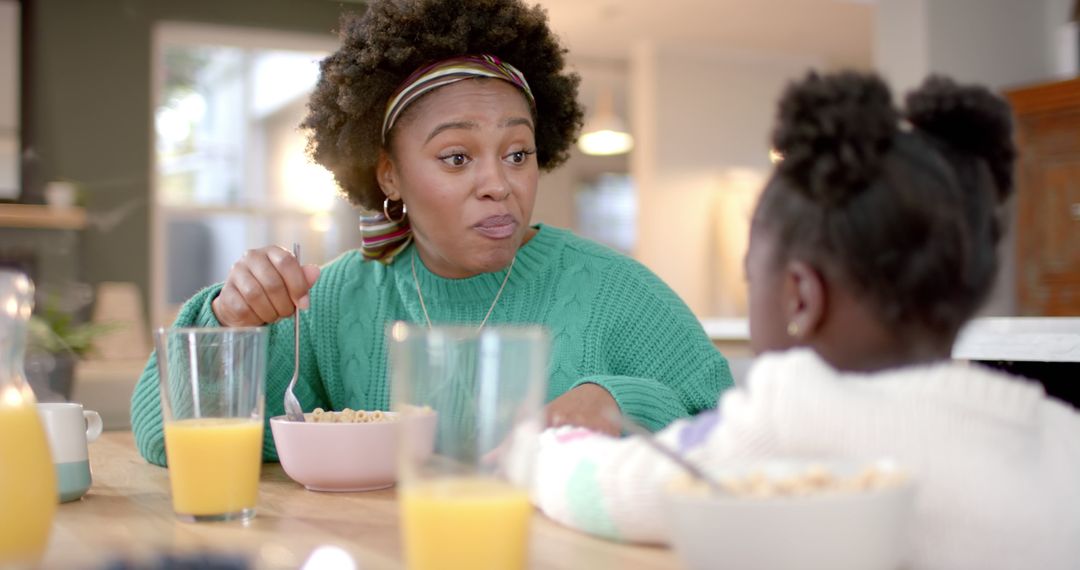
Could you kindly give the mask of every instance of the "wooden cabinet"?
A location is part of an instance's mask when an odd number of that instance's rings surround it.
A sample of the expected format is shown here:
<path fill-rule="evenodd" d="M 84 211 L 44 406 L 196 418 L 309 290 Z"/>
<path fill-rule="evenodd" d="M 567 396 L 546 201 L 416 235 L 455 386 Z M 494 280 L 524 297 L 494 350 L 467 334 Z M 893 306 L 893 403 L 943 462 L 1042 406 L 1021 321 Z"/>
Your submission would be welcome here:
<path fill-rule="evenodd" d="M 1014 221 L 1017 239 L 1016 249 L 1017 307 L 1020 315 L 1045 316 L 1080 315 L 1080 78 L 1014 90 L 1006 93 L 1016 115 L 1017 139 L 1020 155 L 1017 167 L 1017 215 Z"/>

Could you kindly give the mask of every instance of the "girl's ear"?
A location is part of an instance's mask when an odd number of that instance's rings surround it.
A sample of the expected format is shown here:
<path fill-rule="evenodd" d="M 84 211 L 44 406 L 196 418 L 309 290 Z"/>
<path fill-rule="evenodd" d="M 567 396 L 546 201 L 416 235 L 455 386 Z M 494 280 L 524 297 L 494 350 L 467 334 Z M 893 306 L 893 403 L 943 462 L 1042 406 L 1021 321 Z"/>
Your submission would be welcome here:
<path fill-rule="evenodd" d="M 821 274 L 817 269 L 803 261 L 793 259 L 784 267 L 784 304 L 783 311 L 787 318 L 787 332 L 795 343 L 801 345 L 810 344 L 818 332 L 826 313 L 828 300 L 826 283 Z"/>
<path fill-rule="evenodd" d="M 399 177 L 394 164 L 388 153 L 384 150 L 380 150 L 376 166 L 376 179 L 384 195 L 392 201 L 400 201 Z"/>

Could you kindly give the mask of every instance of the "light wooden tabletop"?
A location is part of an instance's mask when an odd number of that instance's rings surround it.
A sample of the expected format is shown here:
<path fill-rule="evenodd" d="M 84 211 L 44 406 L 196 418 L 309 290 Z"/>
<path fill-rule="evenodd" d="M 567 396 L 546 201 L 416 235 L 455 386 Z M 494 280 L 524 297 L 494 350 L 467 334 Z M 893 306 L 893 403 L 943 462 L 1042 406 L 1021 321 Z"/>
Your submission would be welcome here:
<path fill-rule="evenodd" d="M 358 569 L 403 568 L 396 496 L 394 489 L 361 493 L 314 493 L 291 481 L 277 463 L 263 465 L 257 515 L 250 523 L 184 523 L 173 517 L 166 469 L 147 464 L 136 452 L 131 432 L 108 432 L 89 446 L 94 482 L 88 494 L 82 500 L 60 505 L 54 523 L 49 547 L 41 563 L 48 568 L 98 568 L 117 559 L 146 562 L 165 552 L 180 554 L 207 551 L 245 556 L 256 568 L 299 568 L 319 546 L 338 547 L 353 557 Z M 673 553 L 668 549 L 625 545 L 593 538 L 560 526 L 537 513 L 532 524 L 531 567 L 538 569 L 663 569 L 679 567 Z"/>

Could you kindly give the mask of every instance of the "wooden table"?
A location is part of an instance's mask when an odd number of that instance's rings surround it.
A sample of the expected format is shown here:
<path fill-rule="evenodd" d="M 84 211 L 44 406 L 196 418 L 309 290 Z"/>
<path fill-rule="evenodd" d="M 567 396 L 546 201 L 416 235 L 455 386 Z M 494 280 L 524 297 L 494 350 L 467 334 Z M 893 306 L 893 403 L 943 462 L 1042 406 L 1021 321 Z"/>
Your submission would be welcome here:
<path fill-rule="evenodd" d="M 299 568 L 317 546 L 337 546 L 352 556 L 360 570 L 403 567 L 395 490 L 391 489 L 362 493 L 312 493 L 290 479 L 277 463 L 263 464 L 257 517 L 248 523 L 187 523 L 177 520 L 172 513 L 166 469 L 147 464 L 136 452 L 131 432 L 107 432 L 89 447 L 94 480 L 91 490 L 82 500 L 60 505 L 54 521 L 51 542 L 41 564 L 48 568 L 97 568 L 118 558 L 144 562 L 164 552 L 184 553 L 208 551 L 246 555 L 257 568 Z M 537 513 L 533 521 L 531 544 L 531 568 L 598 569 L 659 569 L 679 567 L 673 553 L 668 549 L 624 545 L 587 536 L 560 526 Z"/>

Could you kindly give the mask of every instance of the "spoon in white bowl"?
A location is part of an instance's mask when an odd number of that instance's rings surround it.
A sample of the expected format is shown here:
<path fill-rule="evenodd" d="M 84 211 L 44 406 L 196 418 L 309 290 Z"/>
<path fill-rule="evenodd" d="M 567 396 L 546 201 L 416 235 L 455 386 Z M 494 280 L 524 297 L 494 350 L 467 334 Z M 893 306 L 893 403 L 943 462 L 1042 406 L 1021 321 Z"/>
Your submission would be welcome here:
<path fill-rule="evenodd" d="M 618 412 L 608 412 L 607 417 L 612 420 L 618 422 L 625 431 L 640 437 L 642 441 L 655 451 L 667 458 L 696 479 L 706 484 L 714 494 L 722 494 L 727 493 L 718 482 L 696 465 L 656 439 L 653 433 L 636 423 L 625 415 Z"/>
<path fill-rule="evenodd" d="M 294 328 L 294 371 L 291 379 L 285 392 L 284 401 L 284 406 L 286 414 L 286 418 L 290 421 L 305 422 L 304 414 L 301 406 L 293 391 L 295 385 L 298 379 L 300 360 L 300 329 L 299 306 L 294 308 L 293 322 Z M 293 252 L 298 264 L 300 261 L 300 247 L 298 243 L 293 243 Z"/>

